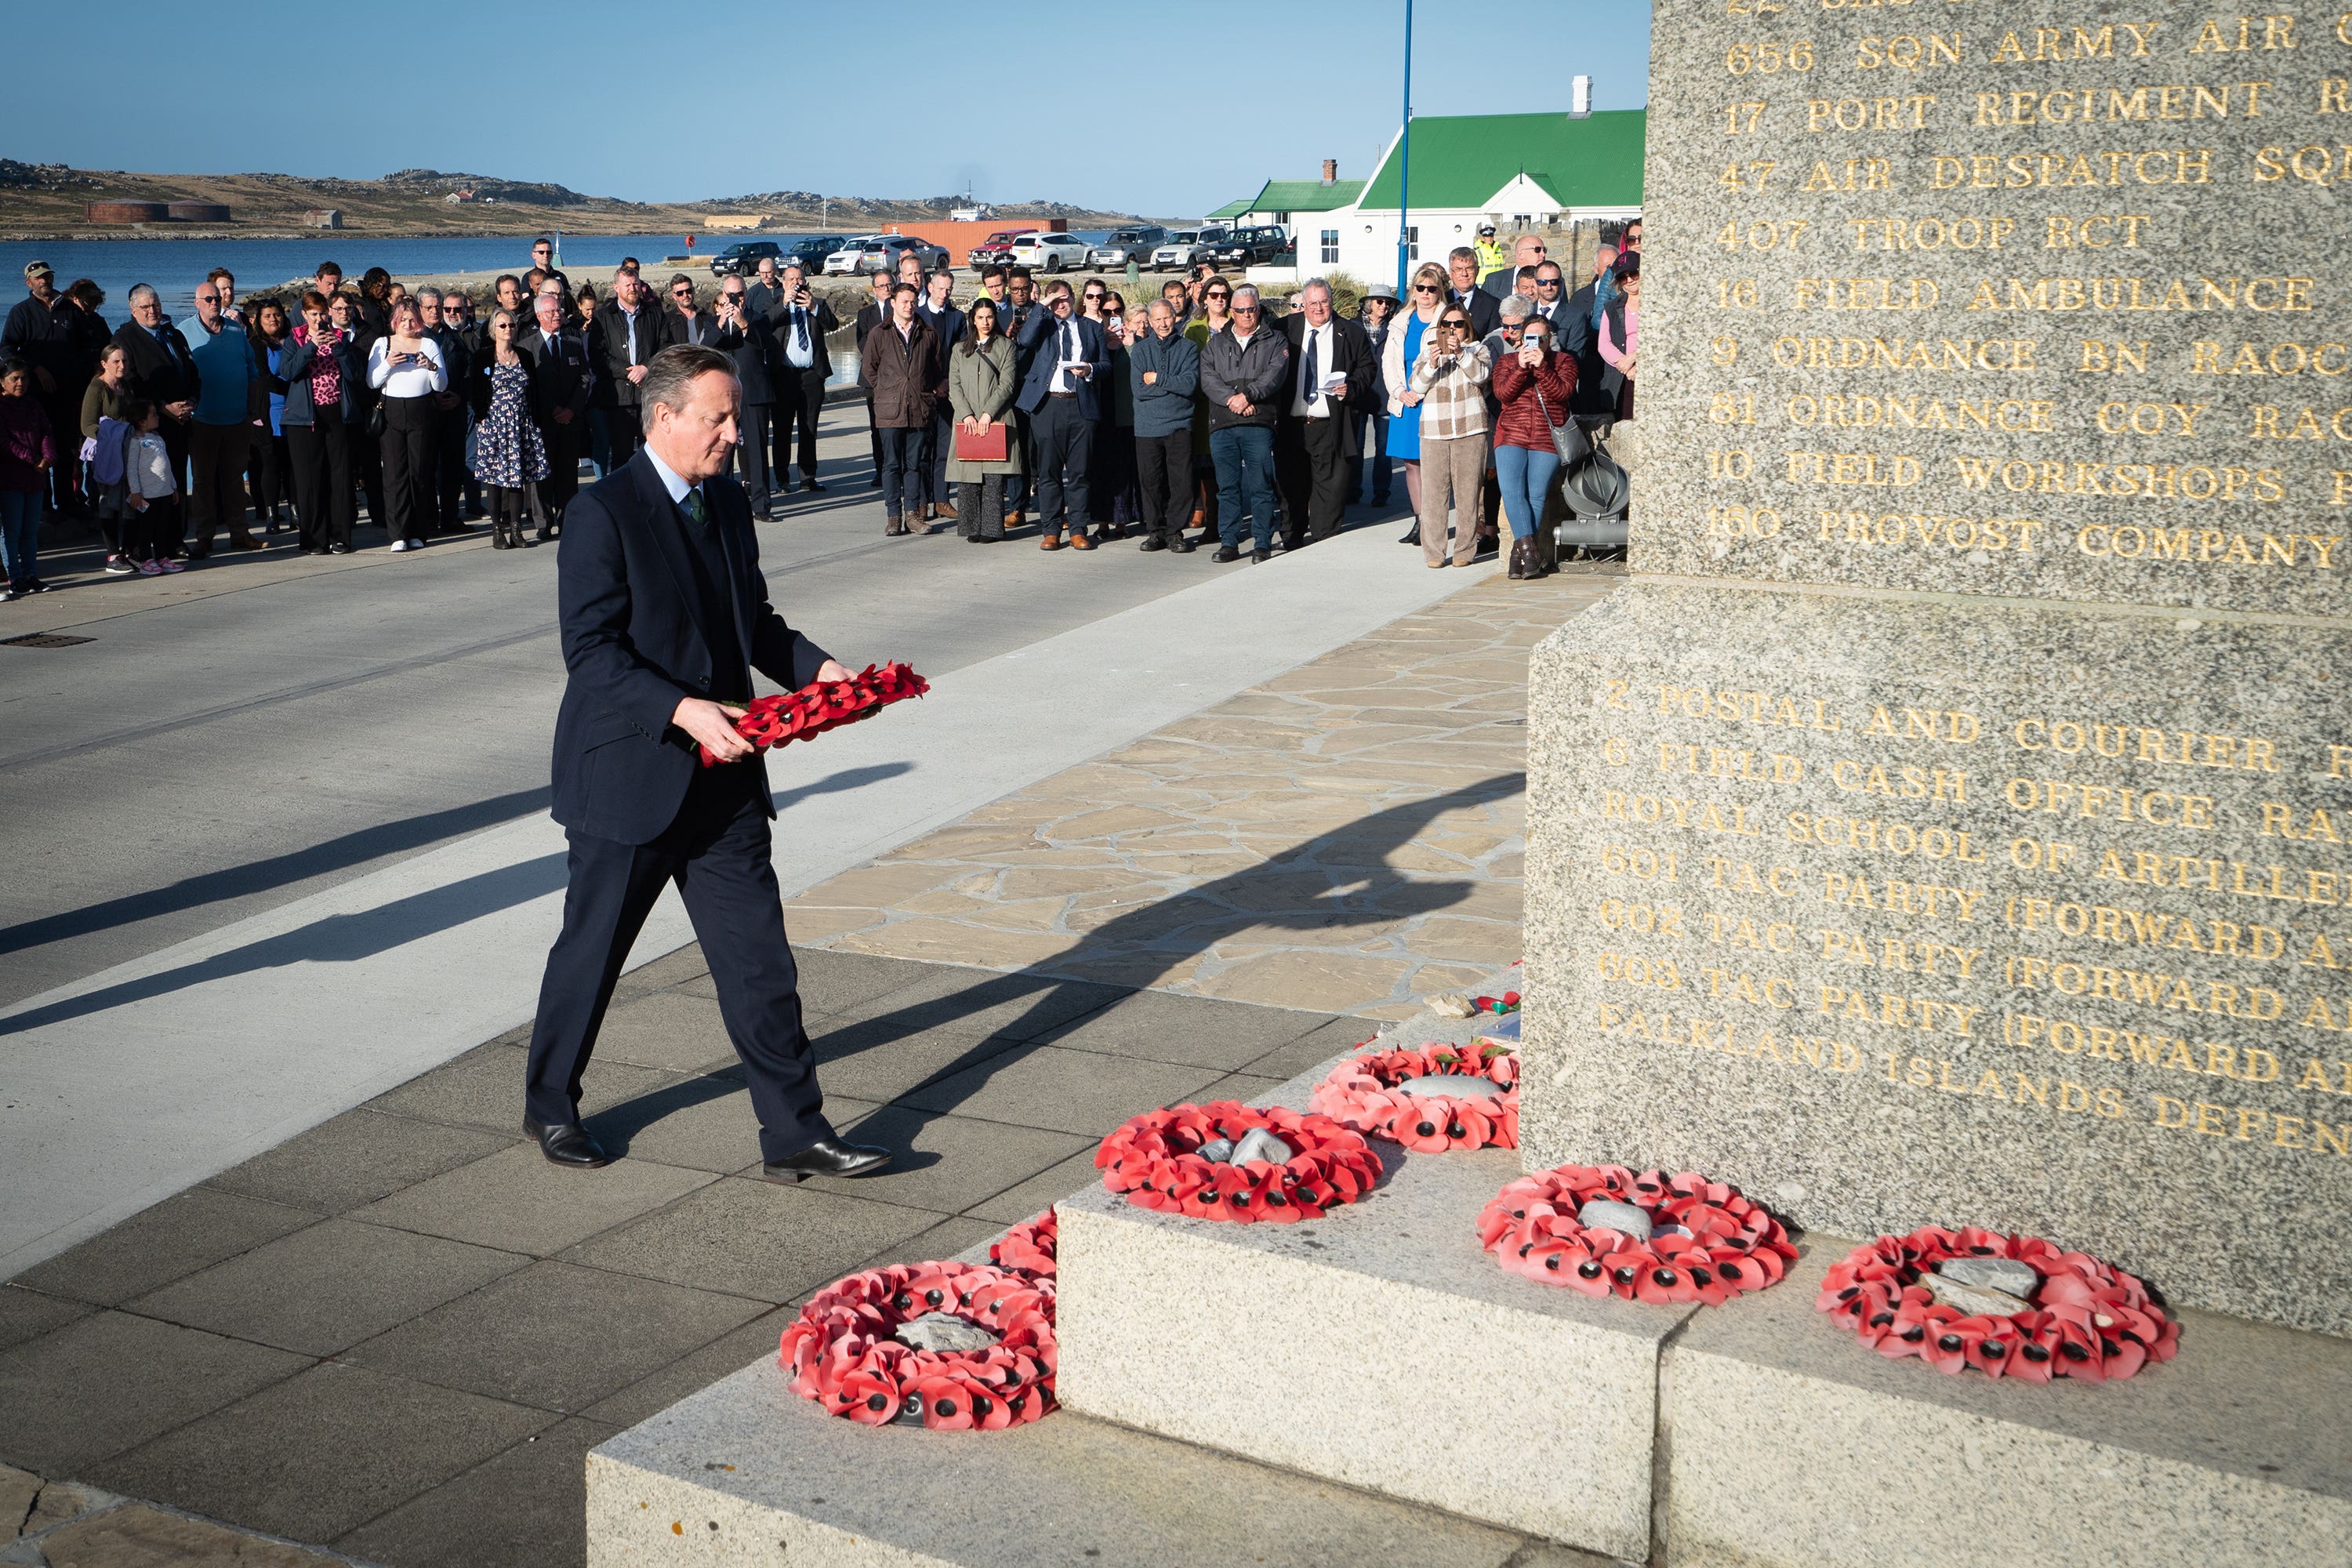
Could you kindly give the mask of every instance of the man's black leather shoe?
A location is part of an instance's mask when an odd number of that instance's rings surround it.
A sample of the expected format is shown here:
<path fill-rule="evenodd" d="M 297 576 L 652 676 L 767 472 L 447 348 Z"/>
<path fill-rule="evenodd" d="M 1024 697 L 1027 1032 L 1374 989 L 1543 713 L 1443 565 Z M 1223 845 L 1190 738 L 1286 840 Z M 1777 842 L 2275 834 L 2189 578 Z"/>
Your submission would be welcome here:
<path fill-rule="evenodd" d="M 1250 558 L 1253 563 L 1264 563 L 1272 558 L 1273 552 L 1271 549 L 1264 548 L 1258 548 L 1252 551 Z"/>
<path fill-rule="evenodd" d="M 522 1122 L 525 1132 L 538 1141 L 543 1154 L 551 1163 L 580 1169 L 602 1168 L 611 1163 L 611 1158 L 578 1122 L 542 1125 L 527 1119 Z"/>
<path fill-rule="evenodd" d="M 847 1143 L 836 1138 L 824 1139 L 792 1155 L 761 1166 L 764 1178 L 781 1184 L 797 1184 L 811 1176 L 852 1177 L 866 1174 L 886 1166 L 893 1157 L 887 1149 Z"/>
<path fill-rule="evenodd" d="M 1213 561 L 1219 563 L 1228 563 L 1237 561 L 1241 558 L 1238 549 L 1232 546 L 1221 546 L 1213 556 Z"/>

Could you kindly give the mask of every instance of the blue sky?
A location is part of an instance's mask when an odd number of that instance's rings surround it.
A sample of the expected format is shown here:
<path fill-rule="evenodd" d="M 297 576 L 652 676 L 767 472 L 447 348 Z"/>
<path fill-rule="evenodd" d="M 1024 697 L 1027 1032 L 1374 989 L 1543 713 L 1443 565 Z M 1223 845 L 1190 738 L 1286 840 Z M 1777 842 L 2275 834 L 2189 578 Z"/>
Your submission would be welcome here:
<path fill-rule="evenodd" d="M 354 12 L 238 0 L 199 6 L 128 0 L 110 5 L 97 48 L 70 42 L 50 68 L 12 73 L 4 154 L 22 160 L 158 173 L 268 172 L 365 178 L 412 166 L 558 183 L 594 195 L 674 202 L 786 188 L 838 195 L 919 197 L 971 188 L 984 200 L 1052 199 L 1163 216 L 1196 216 L 1274 177 L 1311 177 L 1332 156 L 1345 177 L 1365 176 L 1398 122 L 1403 0 L 1331 5 L 1285 0 L 1201 0 L 1146 6 L 1051 1 L 1002 7 L 912 0 L 892 5 L 679 7 L 583 0 L 569 5 L 414 5 Z M 1422 0 L 1415 9 L 1414 109 L 1423 114 L 1564 110 L 1573 73 L 1595 76 L 1597 109 L 1636 108 L 1645 102 L 1649 9 L 1645 0 L 1540 0 L 1534 5 Z M 218 43 L 217 69 L 204 70 L 189 26 L 200 18 Z M 530 65 L 542 58 L 569 85 L 556 110 Z M 313 44 L 331 53 L 336 72 L 313 72 Z M 601 128 L 618 106 L 632 116 L 625 133 Z M 993 40 L 984 63 L 961 40 Z"/>

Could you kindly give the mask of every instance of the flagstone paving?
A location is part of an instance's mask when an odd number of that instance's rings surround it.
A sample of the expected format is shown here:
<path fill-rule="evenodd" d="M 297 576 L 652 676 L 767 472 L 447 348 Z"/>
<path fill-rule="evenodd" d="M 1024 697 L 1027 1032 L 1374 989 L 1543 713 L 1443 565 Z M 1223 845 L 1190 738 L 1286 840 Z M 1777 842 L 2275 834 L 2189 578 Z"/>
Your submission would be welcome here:
<path fill-rule="evenodd" d="M 1527 665 L 1531 646 L 1615 586 L 1621 569 L 1583 566 L 1529 585 L 1493 577 L 1255 689 L 1009 796 L 799 896 L 786 909 L 796 943 L 1395 1020 L 1413 1016 L 1427 994 L 1474 984 L 1519 957 Z"/>

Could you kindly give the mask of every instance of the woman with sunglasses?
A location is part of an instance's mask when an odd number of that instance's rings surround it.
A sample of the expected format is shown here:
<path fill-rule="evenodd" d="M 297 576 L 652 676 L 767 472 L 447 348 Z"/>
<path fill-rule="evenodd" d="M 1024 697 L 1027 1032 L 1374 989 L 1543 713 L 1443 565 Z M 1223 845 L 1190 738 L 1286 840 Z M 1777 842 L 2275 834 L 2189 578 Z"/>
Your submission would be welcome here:
<path fill-rule="evenodd" d="M 550 469 L 540 422 L 547 416 L 533 360 L 520 352 L 515 340 L 518 317 L 504 307 L 493 310 L 488 324 L 488 347 L 472 367 L 468 399 L 477 421 L 470 469 L 485 489 L 494 550 L 530 548 L 534 542 L 522 532 L 526 489 L 547 479 Z"/>
<path fill-rule="evenodd" d="M 1427 567 L 1445 567 L 1450 508 L 1454 535 L 1452 564 L 1467 567 L 1477 554 L 1481 499 L 1487 451 L 1487 414 L 1483 389 L 1490 375 L 1490 355 L 1486 344 L 1475 336 L 1472 317 L 1462 306 L 1447 303 L 1423 339 L 1406 387 L 1423 475 L 1419 486 L 1419 533 Z"/>
<path fill-rule="evenodd" d="M 1411 385 L 1411 374 L 1419 362 L 1425 342 L 1443 310 L 1448 276 L 1436 263 L 1423 263 L 1412 279 L 1410 307 L 1391 323 L 1381 355 L 1381 384 L 1391 390 L 1388 402 L 1387 452 L 1393 468 L 1402 470 L 1416 521 L 1399 541 L 1408 544 L 1420 542 L 1423 490 L 1420 406 L 1423 396 Z M 1442 514 L 1438 538 L 1443 544 L 1444 528 Z"/>

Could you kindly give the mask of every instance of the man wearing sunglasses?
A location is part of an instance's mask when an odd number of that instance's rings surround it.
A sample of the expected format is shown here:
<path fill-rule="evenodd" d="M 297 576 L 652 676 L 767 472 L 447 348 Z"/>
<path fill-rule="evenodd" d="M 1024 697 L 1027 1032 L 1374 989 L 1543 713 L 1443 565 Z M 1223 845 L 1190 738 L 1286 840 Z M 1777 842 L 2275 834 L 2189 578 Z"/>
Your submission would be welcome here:
<path fill-rule="evenodd" d="M 667 319 L 669 342 L 702 347 L 709 343 L 714 331 L 714 320 L 710 313 L 697 310 L 694 285 L 685 274 L 674 274 L 668 284 L 670 302 Z"/>
<path fill-rule="evenodd" d="M 1201 381 L 1208 404 L 1211 450 L 1219 481 L 1223 544 L 1212 559 L 1221 563 L 1237 561 L 1245 514 L 1253 535 L 1252 562 L 1260 563 L 1271 558 L 1276 502 L 1272 467 L 1274 434 L 1290 374 L 1290 354 L 1283 333 L 1266 326 L 1257 289 L 1244 283 L 1231 291 L 1231 324 L 1212 334 L 1202 354 Z"/>

